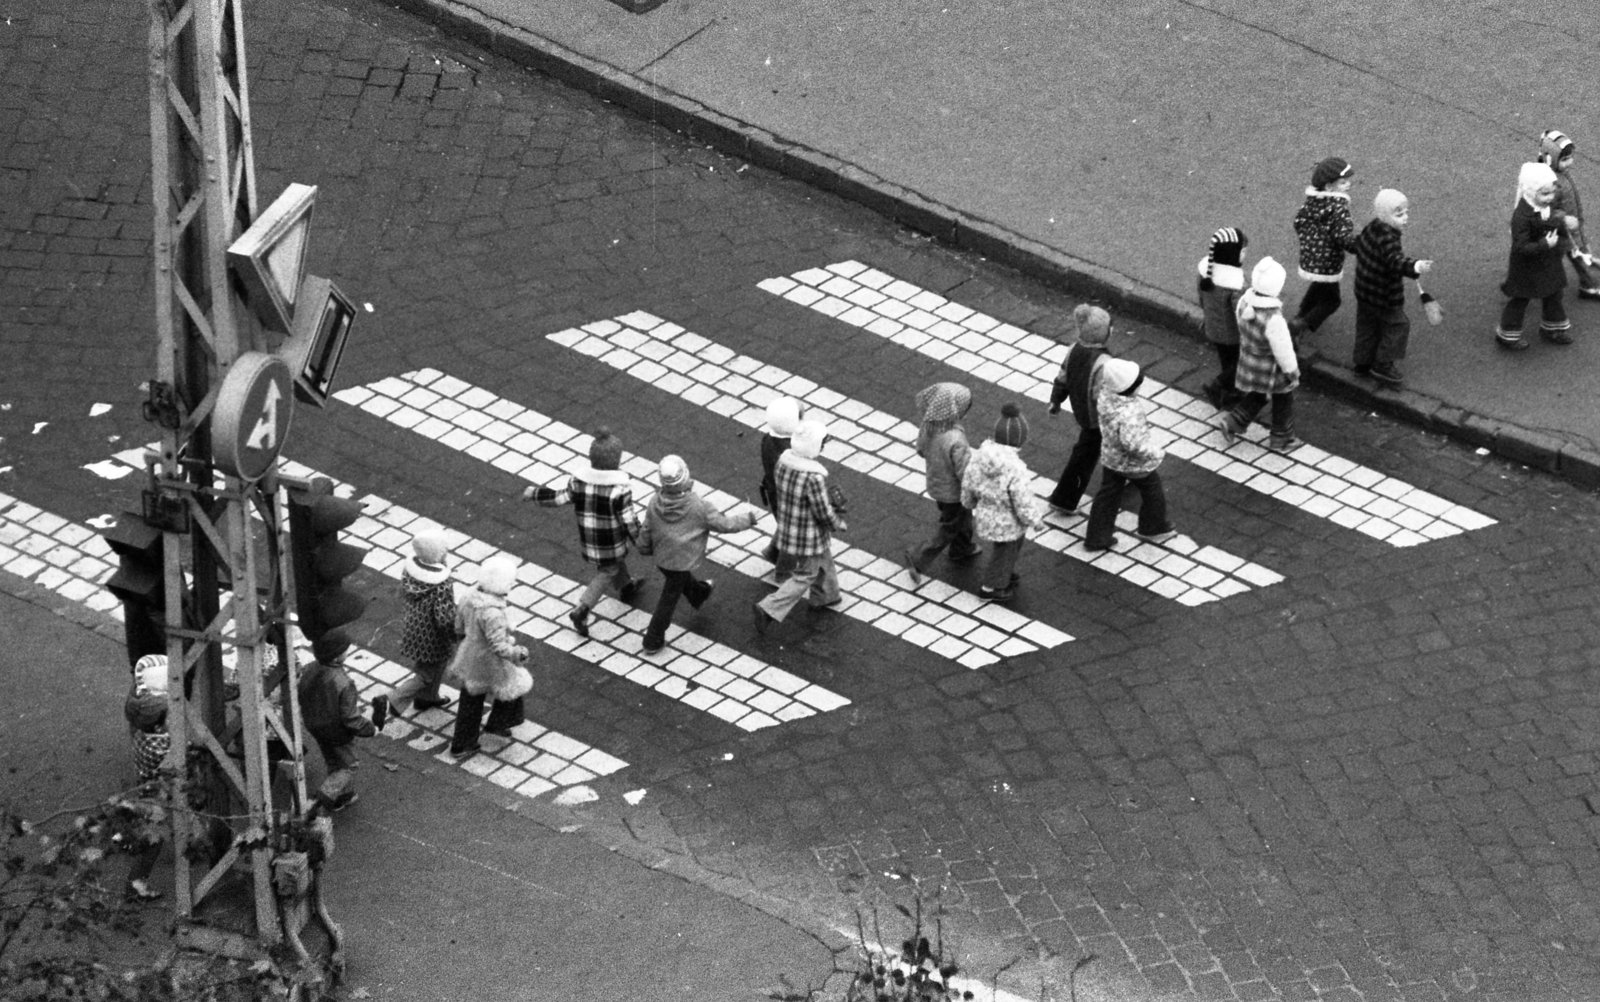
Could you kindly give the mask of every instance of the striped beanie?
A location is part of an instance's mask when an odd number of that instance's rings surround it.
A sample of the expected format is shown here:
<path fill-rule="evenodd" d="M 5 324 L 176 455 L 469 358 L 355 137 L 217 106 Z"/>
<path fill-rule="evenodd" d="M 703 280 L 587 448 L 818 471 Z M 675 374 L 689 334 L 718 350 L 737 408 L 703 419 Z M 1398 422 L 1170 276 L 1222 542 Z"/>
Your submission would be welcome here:
<path fill-rule="evenodd" d="M 1209 245 L 1205 272 L 1202 277 L 1205 287 L 1209 289 L 1213 276 L 1213 268 L 1218 265 L 1241 267 L 1244 248 L 1248 245 L 1248 238 L 1242 230 L 1232 227 L 1225 227 L 1217 230 L 1212 234 Z"/>

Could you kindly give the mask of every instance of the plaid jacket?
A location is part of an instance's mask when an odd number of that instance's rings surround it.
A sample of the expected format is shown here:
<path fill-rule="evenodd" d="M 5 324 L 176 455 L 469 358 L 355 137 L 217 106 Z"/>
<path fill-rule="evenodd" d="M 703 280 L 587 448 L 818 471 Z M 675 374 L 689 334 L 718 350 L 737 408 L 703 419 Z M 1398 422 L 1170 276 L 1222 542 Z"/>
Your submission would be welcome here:
<path fill-rule="evenodd" d="M 1355 295 L 1359 306 L 1386 311 L 1405 306 L 1404 278 L 1418 278 L 1415 260 L 1405 256 L 1401 247 L 1401 231 L 1382 220 L 1374 219 L 1365 226 L 1357 238 L 1353 250 L 1356 258 Z"/>
<path fill-rule="evenodd" d="M 626 474 L 619 470 L 596 470 L 586 468 L 571 477 L 566 486 L 558 490 L 547 486 L 537 487 L 533 500 L 545 507 L 558 507 L 571 504 L 575 510 L 582 553 L 585 560 L 596 563 L 619 560 L 627 555 L 633 517 L 631 485 Z"/>
<path fill-rule="evenodd" d="M 781 455 L 776 466 L 777 502 L 774 512 L 777 524 L 774 540 L 779 551 L 790 556 L 819 556 L 828 552 L 832 533 L 838 527 L 839 517 L 829 497 L 826 471 L 818 462 L 801 458 L 791 449 Z"/>

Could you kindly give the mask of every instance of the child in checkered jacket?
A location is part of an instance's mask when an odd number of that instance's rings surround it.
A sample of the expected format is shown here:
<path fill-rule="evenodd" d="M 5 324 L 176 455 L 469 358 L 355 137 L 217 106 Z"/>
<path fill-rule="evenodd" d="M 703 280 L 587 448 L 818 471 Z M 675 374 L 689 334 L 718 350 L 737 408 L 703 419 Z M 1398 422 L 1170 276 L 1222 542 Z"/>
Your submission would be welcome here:
<path fill-rule="evenodd" d="M 595 564 L 595 572 L 568 618 L 579 635 L 587 638 L 589 614 L 608 589 L 614 588 L 623 602 L 631 601 L 640 584 L 630 573 L 625 560 L 637 518 L 631 511 L 633 503 L 631 484 L 627 474 L 620 470 L 622 447 L 619 439 L 603 427 L 596 432 L 589 450 L 589 466 L 573 475 L 564 487 L 530 486 L 523 491 L 523 499 L 547 507 L 573 506 L 576 514 L 580 545 L 585 561 Z"/>

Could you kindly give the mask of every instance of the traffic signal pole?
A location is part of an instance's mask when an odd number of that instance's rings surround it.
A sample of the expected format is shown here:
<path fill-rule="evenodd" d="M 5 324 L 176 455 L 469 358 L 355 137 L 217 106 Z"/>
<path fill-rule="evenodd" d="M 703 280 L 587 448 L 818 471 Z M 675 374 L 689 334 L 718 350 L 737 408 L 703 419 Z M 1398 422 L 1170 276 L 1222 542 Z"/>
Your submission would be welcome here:
<path fill-rule="evenodd" d="M 172 739 L 165 771 L 174 779 L 175 907 L 180 928 L 193 945 L 225 946 L 222 933 L 197 918 L 197 908 L 233 872 L 244 872 L 251 886 L 256 941 L 271 948 L 287 940 L 306 961 L 298 926 L 307 892 L 305 834 L 308 815 L 293 645 L 288 641 L 289 587 L 287 528 L 274 451 L 257 476 L 242 476 L 216 461 L 213 419 L 227 400 L 228 375 L 246 354 L 258 361 L 266 339 L 239 300 L 225 251 L 257 215 L 241 0 L 147 0 L 150 5 L 149 63 L 157 352 L 145 415 L 161 429 L 159 455 L 151 456 L 141 518 L 163 532 L 165 642 L 169 663 L 169 728 Z M 274 814 L 269 737 L 285 748 L 292 768 L 288 815 Z M 224 650 L 234 651 L 238 683 L 237 719 L 227 712 Z M 281 444 L 288 419 L 257 429 L 251 443 Z M 333 944 L 337 971 L 340 937 L 318 902 L 317 910 Z M 270 662 L 283 695 L 276 707 L 267 699 Z"/>

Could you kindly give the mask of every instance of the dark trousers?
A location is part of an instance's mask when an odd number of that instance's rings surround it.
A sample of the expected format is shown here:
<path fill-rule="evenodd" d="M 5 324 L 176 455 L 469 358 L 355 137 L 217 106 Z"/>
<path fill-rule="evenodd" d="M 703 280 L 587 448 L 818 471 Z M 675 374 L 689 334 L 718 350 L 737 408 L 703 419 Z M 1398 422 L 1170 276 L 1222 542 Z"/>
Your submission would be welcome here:
<path fill-rule="evenodd" d="M 1236 387 L 1237 366 L 1240 352 L 1239 344 L 1213 343 L 1218 358 L 1219 370 L 1217 377 L 1203 388 L 1208 400 L 1219 409 L 1228 409 L 1239 399 L 1239 393 Z"/>
<path fill-rule="evenodd" d="M 1398 360 L 1405 357 L 1409 338 L 1410 322 L 1402 306 L 1385 310 L 1368 307 L 1358 300 L 1356 316 L 1353 362 L 1358 368 L 1389 368 Z"/>
<path fill-rule="evenodd" d="M 1273 438 L 1286 439 L 1292 437 L 1294 425 L 1294 392 L 1268 394 L 1260 392 L 1245 393 L 1230 412 L 1232 427 L 1238 432 L 1243 432 L 1267 404 L 1269 397 L 1271 402 L 1271 417 L 1270 432 Z"/>
<path fill-rule="evenodd" d="M 1088 549 L 1106 549 L 1112 545 L 1115 534 L 1115 522 L 1125 490 L 1131 485 L 1137 489 L 1140 497 L 1140 509 L 1138 515 L 1138 532 L 1143 535 L 1157 535 L 1171 530 L 1164 491 L 1158 469 L 1142 475 L 1124 474 L 1107 467 L 1102 469 L 1101 484 L 1095 496 L 1086 528 L 1085 544 Z"/>
<path fill-rule="evenodd" d="M 685 597 L 693 608 L 698 609 L 711 592 L 711 587 L 707 582 L 695 579 L 690 570 L 670 570 L 662 568 L 664 583 L 653 614 L 643 636 L 643 644 L 649 648 L 663 645 L 665 635 L 680 597 Z"/>
<path fill-rule="evenodd" d="M 488 694 L 472 694 L 463 689 L 460 694 L 455 725 L 450 748 L 454 753 L 477 747 L 483 729 L 494 731 L 507 731 L 526 720 L 524 698 L 493 701 L 487 722 L 482 719 L 484 705 Z"/>
<path fill-rule="evenodd" d="M 1013 540 L 993 541 L 991 555 L 985 570 L 982 586 L 985 590 L 997 592 L 1003 591 L 1011 586 L 1015 566 L 1025 539 L 1020 537 Z"/>
<path fill-rule="evenodd" d="M 923 572 L 932 561 L 948 548 L 953 559 L 965 559 L 978 552 L 973 536 L 974 530 L 972 512 L 959 502 L 949 502 L 937 501 L 939 520 L 934 537 L 914 551 L 913 563 L 919 573 Z"/>
<path fill-rule="evenodd" d="M 1564 307 L 1563 298 L 1564 288 L 1541 299 L 1541 328 L 1549 331 L 1566 330 L 1571 326 Z M 1503 308 L 1500 324 L 1500 331 L 1506 335 L 1520 335 L 1526 310 L 1530 302 L 1529 298 L 1510 298 Z"/>
<path fill-rule="evenodd" d="M 1342 301 L 1339 282 L 1311 282 L 1300 303 L 1297 316 L 1308 331 L 1315 332 L 1340 306 Z"/>
<path fill-rule="evenodd" d="M 1082 428 L 1057 485 L 1048 499 L 1051 505 L 1064 510 L 1075 510 L 1088 486 L 1100 457 L 1102 442 L 1102 432 L 1097 428 Z"/>

